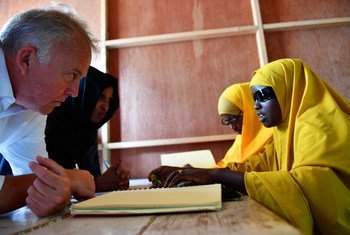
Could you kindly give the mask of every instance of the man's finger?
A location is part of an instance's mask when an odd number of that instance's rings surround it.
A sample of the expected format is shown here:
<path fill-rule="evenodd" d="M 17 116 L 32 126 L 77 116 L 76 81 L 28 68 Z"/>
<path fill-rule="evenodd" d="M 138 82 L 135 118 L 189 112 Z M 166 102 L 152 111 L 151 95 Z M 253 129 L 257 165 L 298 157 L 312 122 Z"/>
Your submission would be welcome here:
<path fill-rule="evenodd" d="M 62 186 L 64 182 L 61 180 L 61 176 L 60 176 L 46 168 L 35 162 L 30 162 L 29 165 L 29 167 L 32 171 L 37 177 L 39 179 L 45 183 L 53 188 L 58 188 Z"/>
<path fill-rule="evenodd" d="M 28 197 L 32 198 L 30 199 L 37 204 L 39 204 L 43 201 L 44 197 L 44 195 L 40 193 L 36 190 L 34 186 L 31 186 L 27 189 Z"/>
<path fill-rule="evenodd" d="M 45 167 L 49 170 L 61 176 L 66 176 L 65 169 L 58 164 L 52 160 L 48 158 L 40 157 L 42 156 L 37 156 L 36 159 L 41 166 Z"/>

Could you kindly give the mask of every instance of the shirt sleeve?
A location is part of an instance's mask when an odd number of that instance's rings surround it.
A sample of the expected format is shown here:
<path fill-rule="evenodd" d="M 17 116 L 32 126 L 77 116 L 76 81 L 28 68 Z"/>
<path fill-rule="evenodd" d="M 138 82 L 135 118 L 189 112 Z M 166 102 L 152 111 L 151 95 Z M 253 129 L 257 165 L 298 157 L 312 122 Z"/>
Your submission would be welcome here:
<path fill-rule="evenodd" d="M 41 155 L 39 156 L 47 157 L 46 147 L 45 143 L 44 134 L 46 122 L 46 116 L 41 115 L 28 110 L 19 114 L 14 115 L 6 124 L 6 132 L 8 129 L 6 144 L 2 146 L 2 150 L 3 155 L 9 163 L 11 167 L 13 174 L 16 175 L 28 174 L 32 173 L 28 165 L 29 162 L 35 160 L 36 156 Z"/>

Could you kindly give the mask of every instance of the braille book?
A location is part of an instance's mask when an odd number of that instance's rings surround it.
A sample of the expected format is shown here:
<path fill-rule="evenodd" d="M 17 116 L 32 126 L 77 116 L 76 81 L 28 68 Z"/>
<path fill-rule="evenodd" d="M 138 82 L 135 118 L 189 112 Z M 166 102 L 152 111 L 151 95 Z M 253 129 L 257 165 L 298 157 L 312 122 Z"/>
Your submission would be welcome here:
<path fill-rule="evenodd" d="M 165 213 L 175 212 L 198 211 L 214 211 L 222 209 L 222 199 L 221 184 L 212 184 L 210 185 L 186 186 L 182 187 L 166 188 L 149 188 L 129 190 L 125 190 L 109 192 L 91 199 L 81 202 L 73 204 L 70 209 L 72 215 L 96 215 L 129 214 L 142 214 Z"/>

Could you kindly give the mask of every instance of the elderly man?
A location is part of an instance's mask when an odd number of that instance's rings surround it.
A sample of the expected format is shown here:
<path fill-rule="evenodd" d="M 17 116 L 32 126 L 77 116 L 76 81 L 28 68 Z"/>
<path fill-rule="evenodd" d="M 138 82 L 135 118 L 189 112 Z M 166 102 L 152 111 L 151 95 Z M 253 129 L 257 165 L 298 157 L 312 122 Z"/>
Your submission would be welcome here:
<path fill-rule="evenodd" d="M 41 156 L 46 156 L 43 125 L 45 121 L 45 115 L 49 113 L 69 96 L 77 96 L 80 79 L 87 73 L 91 60 L 91 50 L 96 49 L 86 26 L 75 14 L 56 8 L 47 8 L 43 9 L 32 9 L 17 15 L 9 20 L 2 29 L 0 35 L 0 151 L 13 168 L 17 169 L 16 176 L 0 176 L 0 213 L 4 213 L 18 208 L 26 204 L 37 216 L 44 216 L 62 209 L 70 202 L 71 196 L 90 198 L 94 196 L 95 186 L 92 176 L 87 171 L 77 170 L 66 170 L 51 160 Z M 27 165 L 23 166 L 23 159 L 33 159 L 36 155 L 36 162 L 32 161 Z M 33 174 L 22 174 L 30 172 Z"/>

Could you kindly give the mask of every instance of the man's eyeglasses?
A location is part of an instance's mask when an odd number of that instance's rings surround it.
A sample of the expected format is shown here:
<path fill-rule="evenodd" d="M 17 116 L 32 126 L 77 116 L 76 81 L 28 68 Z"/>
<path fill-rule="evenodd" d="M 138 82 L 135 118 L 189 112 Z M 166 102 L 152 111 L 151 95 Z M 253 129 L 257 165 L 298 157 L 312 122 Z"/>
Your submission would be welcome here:
<path fill-rule="evenodd" d="M 253 95 L 253 97 L 254 101 L 265 102 L 271 99 L 277 98 L 276 97 L 276 96 L 273 89 L 271 87 L 267 87 L 260 90 L 255 91 Z"/>
<path fill-rule="evenodd" d="M 239 115 L 234 115 L 230 118 L 225 120 L 226 119 L 222 119 L 221 123 L 223 124 L 221 125 L 233 125 L 237 123 L 242 115 L 242 111 Z"/>

